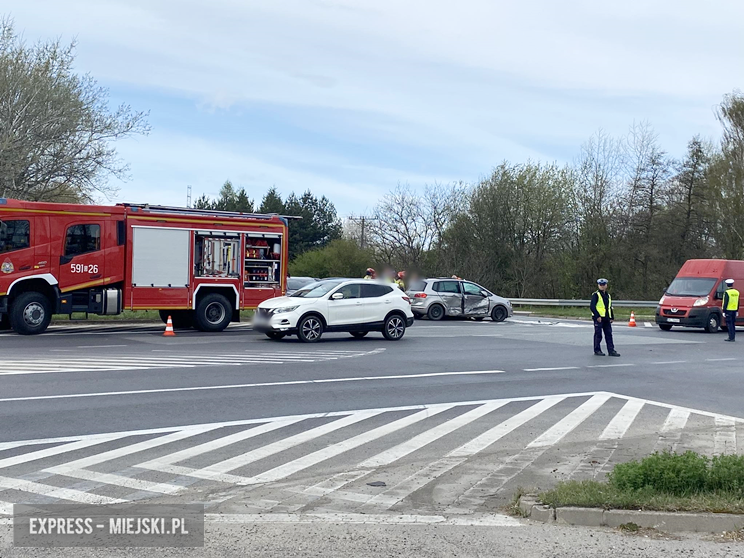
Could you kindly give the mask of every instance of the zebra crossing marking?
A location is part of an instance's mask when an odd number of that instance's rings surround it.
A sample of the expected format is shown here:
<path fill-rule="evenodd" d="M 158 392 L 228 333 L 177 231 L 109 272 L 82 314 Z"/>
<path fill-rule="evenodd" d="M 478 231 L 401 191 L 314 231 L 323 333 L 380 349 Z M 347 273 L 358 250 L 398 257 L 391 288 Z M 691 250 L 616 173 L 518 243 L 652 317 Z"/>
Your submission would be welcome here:
<path fill-rule="evenodd" d="M 3 361 L 3 367 L 0 376 L 81 372 L 98 372 L 171 368 L 194 368 L 204 366 L 235 366 L 271 364 L 275 365 L 332 361 L 376 355 L 384 352 L 386 348 L 378 348 L 368 351 L 312 351 L 294 352 L 282 351 L 257 353 L 250 351 L 245 354 L 183 355 L 119 356 L 115 355 L 85 356 L 67 360 L 57 358 L 7 359 Z"/>
<path fill-rule="evenodd" d="M 448 513 L 472 513 L 545 454 L 568 437 L 612 399 L 624 402 L 618 411 L 602 419 L 604 427 L 589 455 L 602 469 L 647 405 L 668 409 L 657 444 L 675 442 L 692 415 L 712 417 L 711 435 L 714 439 L 714 453 L 736 451 L 736 428 L 744 419 L 604 392 L 582 393 L 320 413 L 52 439 L 13 442 L 0 445 L 0 450 L 30 447 L 30 451 L 0 460 L 0 498 L 5 491 L 19 491 L 37 498 L 88 503 L 113 503 L 185 493 L 194 483 L 208 481 L 243 487 L 241 494 L 247 506 L 272 514 L 294 514 L 321 498 L 326 498 L 318 511 L 340 508 L 365 516 L 380 512 L 391 513 L 405 498 L 459 467 L 455 476 L 468 473 L 469 460 L 518 430 L 523 434 L 534 429 L 537 418 L 551 412 L 550 423 L 540 427 L 517 453 L 494 463 L 495 469 L 484 475 L 476 468 L 468 474 L 479 474 L 472 484 L 458 486 L 445 499 Z M 370 493 L 353 487 L 367 477 L 384 471 L 418 452 L 446 439 L 459 444 L 441 457 L 415 464 L 415 470 L 400 469 L 401 476 L 381 492 Z M 296 476 L 318 465 L 331 463 L 354 449 L 366 454 L 319 481 L 316 473 Z M 230 457 L 221 456 L 218 451 L 271 432 L 278 436 L 276 440 Z M 485 421 L 486 429 L 468 439 L 450 438 L 478 421 Z M 501 414 L 509 403 L 529 402 L 527 407 L 504 418 Z M 199 467 L 184 466 L 184 462 L 196 457 L 212 463 Z M 448 411 L 452 417 L 428 427 L 426 421 Z M 115 496 L 92 493 L 102 487 L 118 487 Z M 291 450 L 291 460 L 277 464 L 270 459 Z M 247 476 L 237 474 L 242 467 L 261 464 Z M 0 514 L 8 510 L 11 505 L 7 497 L 0 499 Z M 258 491 L 255 502 L 244 499 L 245 491 Z M 157 481 L 140 477 L 150 471 L 158 472 Z M 590 471 L 584 462 L 570 476 Z M 406 437 L 405 430 L 419 424 L 417 434 Z M 300 433 L 285 432 L 285 428 L 300 425 Z M 34 451 L 36 444 L 59 444 Z M 144 440 L 129 439 L 143 435 L 155 436 Z M 44 465 L 35 470 L 34 463 L 44 460 Z M 108 472 L 93 470 L 105 464 Z M 110 443 L 119 445 L 111 450 L 103 445 Z M 225 427 L 238 427 L 233 433 L 225 431 Z M 227 499 L 217 494 L 214 503 Z M 324 444 L 323 437 L 337 433 Z M 312 419 L 329 421 L 313 425 Z M 25 474 L 9 473 L 20 469 L 26 470 Z M 52 485 L 45 481 L 58 476 Z"/>

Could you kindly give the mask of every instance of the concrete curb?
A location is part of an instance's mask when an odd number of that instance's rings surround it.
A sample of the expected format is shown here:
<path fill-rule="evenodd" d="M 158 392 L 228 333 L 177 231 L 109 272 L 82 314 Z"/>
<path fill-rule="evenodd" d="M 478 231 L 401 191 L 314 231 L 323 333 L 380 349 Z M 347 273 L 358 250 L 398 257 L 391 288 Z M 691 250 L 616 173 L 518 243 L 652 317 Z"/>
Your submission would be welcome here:
<path fill-rule="evenodd" d="M 684 513 L 624 510 L 604 510 L 600 508 L 563 507 L 555 509 L 542 505 L 535 497 L 525 496 L 519 500 L 519 508 L 522 515 L 533 520 L 548 523 L 596 527 L 603 526 L 615 528 L 632 522 L 642 528 L 651 528 L 666 532 L 699 532 L 712 533 L 734 531 L 744 528 L 744 514 L 708 513 Z"/>

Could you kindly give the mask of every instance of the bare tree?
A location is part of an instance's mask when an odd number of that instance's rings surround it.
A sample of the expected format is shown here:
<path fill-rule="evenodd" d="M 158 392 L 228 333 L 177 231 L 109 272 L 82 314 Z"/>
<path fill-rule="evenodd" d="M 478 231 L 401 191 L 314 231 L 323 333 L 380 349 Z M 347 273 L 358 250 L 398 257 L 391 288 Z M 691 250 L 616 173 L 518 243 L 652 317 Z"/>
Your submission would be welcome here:
<path fill-rule="evenodd" d="M 399 267 L 420 269 L 428 267 L 436 267 L 436 263 L 427 262 L 427 256 L 430 251 L 438 252 L 443 244 L 443 237 L 452 220 L 464 202 L 466 187 L 461 183 L 448 185 L 436 184 L 425 187 L 423 193 L 419 194 L 407 185 L 399 185 L 382 199 L 373 212 L 373 218 L 368 220 L 366 226 L 369 233 L 369 241 L 381 259 Z M 439 254 L 435 254 L 433 259 L 438 260 Z"/>
<path fill-rule="evenodd" d="M 0 20 L 0 196 L 42 201 L 88 201 L 97 193 L 112 193 L 115 189 L 107 185 L 108 176 L 125 179 L 129 168 L 118 159 L 113 142 L 133 134 L 144 134 L 150 132 L 145 113 L 135 112 L 125 104 L 111 112 L 108 107 L 108 92 L 89 75 L 78 76 L 73 69 L 75 43 L 66 46 L 54 41 L 28 46 L 15 34 L 11 19 Z"/>

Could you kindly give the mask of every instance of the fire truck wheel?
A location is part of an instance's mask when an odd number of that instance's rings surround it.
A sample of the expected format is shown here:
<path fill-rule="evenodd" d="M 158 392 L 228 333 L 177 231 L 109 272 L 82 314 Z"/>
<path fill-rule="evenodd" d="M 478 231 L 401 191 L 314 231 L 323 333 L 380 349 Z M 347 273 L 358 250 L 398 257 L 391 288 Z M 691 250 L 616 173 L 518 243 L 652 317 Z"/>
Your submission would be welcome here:
<path fill-rule="evenodd" d="M 30 335 L 43 333 L 47 328 L 52 318 L 49 300 L 46 296 L 40 293 L 32 291 L 20 294 L 12 303 L 10 311 L 10 322 L 13 330 L 22 335 Z"/>
<path fill-rule="evenodd" d="M 198 330 L 209 332 L 218 332 L 223 330 L 230 324 L 232 313 L 232 308 L 227 298 L 222 295 L 213 293 L 203 297 L 197 306 L 194 323 Z"/>

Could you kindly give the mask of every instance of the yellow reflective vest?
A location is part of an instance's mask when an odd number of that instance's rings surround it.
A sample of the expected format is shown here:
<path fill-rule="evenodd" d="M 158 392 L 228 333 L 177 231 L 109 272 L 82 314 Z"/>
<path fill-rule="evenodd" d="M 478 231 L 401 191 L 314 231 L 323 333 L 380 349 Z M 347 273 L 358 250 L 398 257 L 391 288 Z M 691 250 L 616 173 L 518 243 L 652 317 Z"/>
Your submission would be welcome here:
<path fill-rule="evenodd" d="M 723 308 L 724 311 L 738 311 L 739 307 L 739 298 L 740 294 L 738 290 L 732 288 L 726 290 L 724 295 Z"/>
<path fill-rule="evenodd" d="M 598 295 L 598 299 L 596 305 L 596 310 L 600 317 L 607 317 L 608 315 L 612 316 L 612 301 L 611 297 L 609 293 L 607 293 L 608 301 L 608 308 L 605 308 L 604 299 L 603 299 L 601 291 L 597 290 L 596 293 Z"/>

